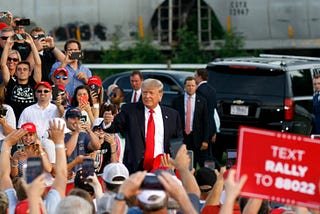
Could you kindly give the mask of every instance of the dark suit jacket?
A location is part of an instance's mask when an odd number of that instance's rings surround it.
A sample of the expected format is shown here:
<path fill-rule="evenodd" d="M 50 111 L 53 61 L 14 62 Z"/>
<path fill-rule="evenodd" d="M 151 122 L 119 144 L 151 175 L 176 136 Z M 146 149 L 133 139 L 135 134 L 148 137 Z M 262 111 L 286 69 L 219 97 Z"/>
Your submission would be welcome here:
<path fill-rule="evenodd" d="M 143 103 L 129 103 L 122 106 L 121 112 L 115 117 L 113 122 L 109 128 L 105 130 L 106 132 L 115 133 L 119 132 L 124 133 L 126 143 L 123 162 L 126 166 L 131 174 L 139 170 L 142 170 L 145 148 L 145 122 L 144 107 Z M 180 118 L 178 112 L 173 109 L 164 106 L 160 106 L 162 112 L 164 128 L 164 153 L 170 153 L 170 139 L 173 138 L 182 136 L 181 125 Z"/>
<path fill-rule="evenodd" d="M 128 93 L 125 95 L 125 100 L 124 98 L 125 103 L 131 103 L 131 98 L 133 94 L 134 90 L 132 90 L 132 91 Z M 139 98 L 138 102 L 142 103 L 142 93 Z"/>
<path fill-rule="evenodd" d="M 202 144 L 202 142 L 211 142 L 209 141 L 208 128 L 208 114 L 207 103 L 205 99 L 198 95 L 196 95 L 195 100 L 195 107 L 193 115 L 192 134 L 193 132 L 193 142 L 196 148 L 200 148 Z M 177 110 L 179 112 L 182 124 L 182 128 L 184 131 L 185 127 L 185 116 L 184 99 L 184 95 L 182 95 L 178 97 L 173 101 L 173 108 Z"/>
<path fill-rule="evenodd" d="M 214 110 L 217 106 L 216 99 L 216 92 L 214 88 L 210 85 L 207 83 L 202 83 L 197 89 L 196 93 L 206 99 L 208 108 L 208 119 L 209 117 L 208 124 L 209 124 L 208 127 L 209 136 L 211 137 L 212 136 L 216 133 L 216 125 L 214 119 Z"/>

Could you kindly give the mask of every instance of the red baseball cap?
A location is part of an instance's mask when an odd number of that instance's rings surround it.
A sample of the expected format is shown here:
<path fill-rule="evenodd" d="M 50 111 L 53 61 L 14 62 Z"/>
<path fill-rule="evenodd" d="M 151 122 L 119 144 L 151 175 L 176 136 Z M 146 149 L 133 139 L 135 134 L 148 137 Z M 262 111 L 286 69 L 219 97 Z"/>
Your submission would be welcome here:
<path fill-rule="evenodd" d="M 15 208 L 15 212 L 13 213 L 18 214 L 28 214 L 29 212 L 28 199 L 24 199 L 26 200 L 23 200 L 17 203 L 16 207 Z M 40 212 L 41 214 L 44 213 L 40 207 Z"/>
<path fill-rule="evenodd" d="M 53 74 L 55 76 L 61 72 L 62 72 L 66 75 L 64 76 L 68 76 L 68 72 L 66 68 L 62 67 L 60 67 L 56 69 Z"/>
<path fill-rule="evenodd" d="M 37 83 L 35 87 L 36 90 L 40 85 L 46 86 L 45 87 L 50 89 L 51 91 L 52 87 L 53 86 L 49 85 L 51 84 L 45 81 L 40 81 L 42 82 Z"/>
<path fill-rule="evenodd" d="M 102 82 L 100 78 L 101 77 L 95 76 L 93 76 L 88 79 L 88 84 L 86 84 L 90 86 L 91 85 L 96 85 L 100 87 L 102 86 Z"/>
<path fill-rule="evenodd" d="M 27 131 L 29 132 L 27 133 L 36 133 L 36 127 L 34 123 L 28 122 L 23 124 L 22 123 L 21 128 L 26 130 Z"/>
<path fill-rule="evenodd" d="M 2 22 L 0 22 L 0 30 L 2 30 L 4 28 L 8 28 L 9 27 L 6 23 Z"/>

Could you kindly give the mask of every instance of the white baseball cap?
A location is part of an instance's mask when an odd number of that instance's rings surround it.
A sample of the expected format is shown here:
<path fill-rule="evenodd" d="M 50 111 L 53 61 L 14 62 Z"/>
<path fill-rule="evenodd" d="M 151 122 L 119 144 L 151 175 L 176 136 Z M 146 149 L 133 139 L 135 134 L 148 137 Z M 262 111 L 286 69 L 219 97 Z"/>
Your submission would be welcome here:
<path fill-rule="evenodd" d="M 129 172 L 125 165 L 121 163 L 115 162 L 114 162 L 106 165 L 104 168 L 102 177 L 105 182 L 112 184 L 119 184 L 119 185 L 123 183 L 125 179 L 127 179 L 129 176 Z M 115 178 L 121 178 L 122 176 L 123 180 L 119 180 Z"/>

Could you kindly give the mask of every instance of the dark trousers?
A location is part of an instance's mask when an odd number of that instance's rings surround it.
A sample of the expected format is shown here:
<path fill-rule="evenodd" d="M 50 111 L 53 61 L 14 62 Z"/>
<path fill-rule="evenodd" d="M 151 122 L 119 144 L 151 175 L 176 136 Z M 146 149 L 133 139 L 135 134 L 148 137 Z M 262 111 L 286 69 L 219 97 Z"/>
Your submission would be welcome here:
<path fill-rule="evenodd" d="M 200 150 L 201 144 L 203 142 L 194 142 L 193 133 L 192 131 L 188 136 L 185 132 L 184 135 L 184 143 L 185 143 L 188 150 L 192 150 L 194 155 L 193 165 L 195 169 L 197 168 L 197 164 L 199 164 L 200 167 L 203 167 L 206 160 L 209 160 L 209 151 L 208 149 L 203 151 Z"/>

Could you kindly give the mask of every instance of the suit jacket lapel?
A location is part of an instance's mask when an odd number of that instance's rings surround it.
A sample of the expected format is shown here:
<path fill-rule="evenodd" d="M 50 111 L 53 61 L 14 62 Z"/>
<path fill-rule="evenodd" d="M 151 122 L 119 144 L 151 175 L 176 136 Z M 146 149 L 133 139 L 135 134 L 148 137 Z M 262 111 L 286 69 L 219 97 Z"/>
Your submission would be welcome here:
<path fill-rule="evenodd" d="M 162 116 L 163 120 L 164 132 L 164 151 L 165 153 L 169 151 L 169 149 L 167 144 L 169 137 L 168 127 L 170 127 L 170 126 L 167 113 L 162 106 L 160 106 L 161 108 Z"/>
<path fill-rule="evenodd" d="M 141 103 L 136 104 L 138 105 L 142 105 L 142 107 L 138 106 L 140 107 L 137 106 L 137 115 L 136 115 L 138 127 L 139 130 L 142 137 L 143 135 L 144 139 L 145 142 L 145 113 L 144 115 L 145 110 L 144 105 Z"/>

